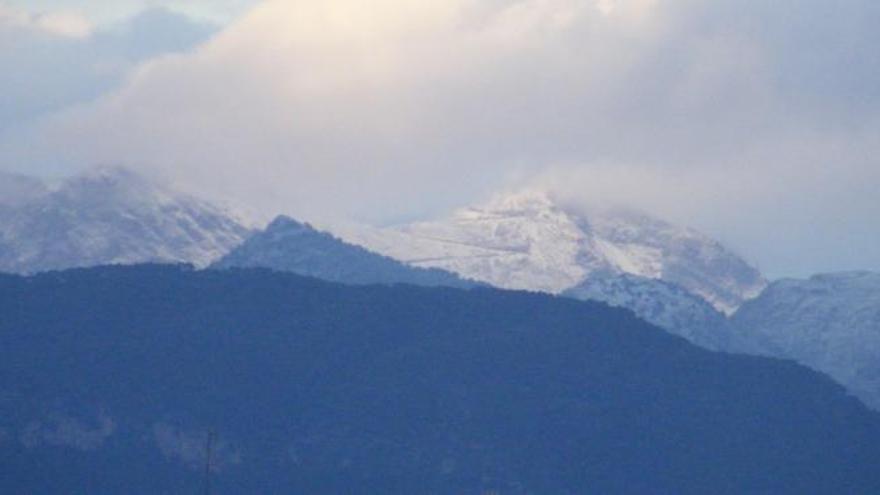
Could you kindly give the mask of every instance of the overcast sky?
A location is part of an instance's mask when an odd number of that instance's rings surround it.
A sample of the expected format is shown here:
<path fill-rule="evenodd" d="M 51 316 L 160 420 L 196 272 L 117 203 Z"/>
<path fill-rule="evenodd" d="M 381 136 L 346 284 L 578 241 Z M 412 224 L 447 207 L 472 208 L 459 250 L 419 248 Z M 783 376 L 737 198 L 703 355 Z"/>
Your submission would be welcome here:
<path fill-rule="evenodd" d="M 61 176 L 100 163 L 124 164 L 173 178 L 186 187 L 247 203 L 267 213 L 284 212 L 310 220 L 342 219 L 384 223 L 436 215 L 504 189 L 539 183 L 587 203 L 621 203 L 699 228 L 736 249 L 773 277 L 862 268 L 880 270 L 880 219 L 880 4 L 872 0 L 446 0 L 439 2 L 401 0 L 135 1 L 0 1 L 0 169 Z"/>

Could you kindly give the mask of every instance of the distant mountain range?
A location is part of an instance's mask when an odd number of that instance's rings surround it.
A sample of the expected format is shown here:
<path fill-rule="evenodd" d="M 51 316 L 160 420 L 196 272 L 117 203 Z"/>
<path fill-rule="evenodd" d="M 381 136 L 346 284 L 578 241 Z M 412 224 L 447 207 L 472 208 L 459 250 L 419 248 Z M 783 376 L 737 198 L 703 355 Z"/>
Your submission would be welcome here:
<path fill-rule="evenodd" d="M 880 418 L 826 377 L 789 361 L 708 352 L 648 325 L 625 310 L 541 294 L 495 290 L 341 285 L 267 270 L 195 270 L 184 267 L 150 265 L 72 270 L 30 277 L 0 276 L 0 493 L 156 494 L 204 492 L 207 464 L 212 493 L 460 493 L 773 494 L 880 493 Z"/>
<path fill-rule="evenodd" d="M 710 349 L 727 351 L 731 346 L 730 325 L 726 318 L 745 301 L 759 294 L 767 282 L 758 271 L 715 241 L 691 229 L 682 228 L 634 211 L 610 209 L 585 213 L 576 208 L 564 206 L 544 192 L 531 190 L 519 193 L 499 196 L 484 205 L 461 209 L 442 221 L 423 222 L 383 229 L 344 228 L 339 231 L 342 237 L 415 266 L 441 268 L 497 287 L 554 293 L 581 299 L 597 300 L 629 309 L 648 321 Z"/>
<path fill-rule="evenodd" d="M 505 288 L 545 292 L 627 308 L 647 321 L 708 349 L 790 358 L 829 374 L 873 407 L 880 408 L 880 302 L 880 275 L 866 273 L 821 275 L 806 281 L 783 280 L 761 292 L 767 283 L 759 272 L 720 244 L 699 233 L 636 212 L 620 210 L 585 211 L 562 204 L 547 194 L 533 191 L 497 197 L 485 205 L 463 209 L 442 220 L 385 228 L 333 226 L 326 232 L 288 217 L 280 217 L 263 231 L 233 212 L 123 169 L 104 168 L 55 184 L 15 175 L 0 175 L 0 272 L 29 273 L 84 266 L 149 262 L 190 263 L 202 268 L 262 267 L 351 284 L 407 284 L 429 286 L 471 287 L 479 283 Z"/>

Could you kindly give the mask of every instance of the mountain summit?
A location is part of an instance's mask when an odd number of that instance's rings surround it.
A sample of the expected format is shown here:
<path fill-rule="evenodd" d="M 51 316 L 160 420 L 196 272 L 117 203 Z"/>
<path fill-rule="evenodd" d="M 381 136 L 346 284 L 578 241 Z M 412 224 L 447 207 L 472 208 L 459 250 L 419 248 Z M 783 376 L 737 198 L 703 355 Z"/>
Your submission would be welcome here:
<path fill-rule="evenodd" d="M 125 264 L 143 262 L 191 263 L 203 266 L 218 258 L 243 241 L 250 231 L 243 221 L 235 219 L 228 211 L 122 168 L 102 167 L 68 179 L 40 194 L 30 195 L 27 200 L 16 199 L 13 205 L 2 210 L 3 221 L 0 227 L 0 271 L 23 273 L 106 264 Z"/>
<path fill-rule="evenodd" d="M 440 268 L 502 288 L 561 293 L 580 285 L 594 277 L 606 277 L 610 274 L 629 275 L 671 283 L 708 302 L 720 312 L 731 314 L 745 301 L 758 295 L 767 283 L 756 269 L 715 241 L 692 229 L 679 227 L 637 211 L 619 209 L 585 212 L 563 205 L 546 192 L 530 189 L 524 192 L 499 196 L 483 205 L 460 209 L 447 218 L 437 221 L 415 223 L 377 231 L 351 231 L 346 234 L 353 241 L 416 266 Z"/>

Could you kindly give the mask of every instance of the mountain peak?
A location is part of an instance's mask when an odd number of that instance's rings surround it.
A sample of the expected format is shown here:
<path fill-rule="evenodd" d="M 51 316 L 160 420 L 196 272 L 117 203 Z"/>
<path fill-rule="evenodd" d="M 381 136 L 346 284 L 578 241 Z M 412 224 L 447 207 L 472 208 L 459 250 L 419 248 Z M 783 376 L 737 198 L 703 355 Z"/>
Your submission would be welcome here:
<path fill-rule="evenodd" d="M 214 264 L 214 268 L 249 267 L 260 267 L 300 274 L 337 282 L 356 285 L 405 283 L 414 285 L 468 287 L 476 285 L 453 274 L 439 270 L 413 267 L 404 264 L 399 261 L 368 250 L 358 245 L 348 243 L 327 232 L 319 231 L 307 223 L 282 215 L 273 220 L 264 231 L 256 234 Z"/>
<path fill-rule="evenodd" d="M 249 229 L 222 209 L 212 204 L 176 190 L 170 186 L 121 167 L 99 167 L 63 181 L 46 194 L 8 211 L 0 228 L 0 240 L 4 241 L 0 254 L 0 270 L 25 273 L 84 266 L 149 262 L 192 263 L 203 267 L 241 242 L 249 233 Z"/>
<path fill-rule="evenodd" d="M 267 232 L 279 232 L 281 231 L 289 233 L 298 230 L 304 232 L 317 232 L 319 231 L 310 224 L 306 222 L 301 222 L 287 215 L 279 215 L 269 223 L 265 230 Z"/>
<path fill-rule="evenodd" d="M 530 188 L 496 196 L 485 203 L 456 211 L 449 218 L 405 225 L 371 235 L 362 233 L 353 235 L 360 242 L 382 253 L 418 266 L 440 268 L 502 288 L 561 293 L 586 281 L 595 275 L 625 274 L 672 283 L 705 300 L 720 311 L 730 314 L 744 301 L 757 295 L 767 283 L 756 269 L 712 239 L 692 229 L 676 226 L 645 213 L 629 209 L 611 208 L 582 209 L 563 203 L 546 190 Z"/>
<path fill-rule="evenodd" d="M 127 167 L 119 165 L 99 165 L 88 169 L 82 173 L 72 178 L 76 180 L 98 182 L 98 181 L 109 182 L 124 182 L 137 181 L 139 182 L 144 180 L 144 176 Z"/>
<path fill-rule="evenodd" d="M 557 205 L 547 190 L 536 188 L 527 188 L 522 190 L 499 194 L 492 197 L 485 203 L 477 206 L 464 209 L 469 210 L 498 213 L 503 212 L 509 214 L 519 212 L 523 213 L 544 211 L 556 209 Z"/>

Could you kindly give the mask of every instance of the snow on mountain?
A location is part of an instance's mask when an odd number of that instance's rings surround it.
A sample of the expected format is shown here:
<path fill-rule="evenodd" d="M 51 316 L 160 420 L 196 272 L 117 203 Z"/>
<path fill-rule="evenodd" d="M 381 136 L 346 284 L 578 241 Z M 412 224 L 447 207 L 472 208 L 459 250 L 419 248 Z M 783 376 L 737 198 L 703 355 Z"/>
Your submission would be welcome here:
<path fill-rule="evenodd" d="M 308 224 L 301 223 L 291 218 L 283 216 L 273 221 L 264 231 L 256 234 L 212 266 L 217 269 L 236 267 L 248 268 L 259 267 L 295 273 L 341 283 L 360 285 L 367 284 L 395 284 L 402 283 L 426 286 L 473 287 L 478 284 L 461 279 L 456 275 L 442 270 L 413 267 L 393 259 L 367 250 L 360 246 L 349 244 L 328 233 L 319 231 Z"/>
<path fill-rule="evenodd" d="M 416 266 L 441 268 L 503 288 L 561 293 L 587 281 L 594 275 L 625 274 L 672 283 L 707 301 L 723 313 L 730 314 L 745 301 L 757 295 L 767 284 L 757 270 L 715 241 L 692 229 L 678 227 L 640 212 L 615 209 L 586 212 L 560 204 L 545 192 L 531 190 L 522 193 L 499 196 L 482 206 L 460 209 L 446 219 L 377 230 L 344 228 L 338 232 L 346 239 Z"/>
<path fill-rule="evenodd" d="M 49 192 L 46 184 L 37 179 L 21 175 L 3 172 L 0 172 L 0 209 L 6 209 L 14 207 L 35 199 Z"/>
<path fill-rule="evenodd" d="M 594 274 L 581 284 L 564 292 L 563 295 L 577 299 L 602 301 L 612 306 L 627 308 L 644 320 L 667 330 L 703 347 L 714 350 L 729 350 L 731 344 L 730 325 L 726 317 L 707 302 L 676 285 L 660 280 L 626 274 L 610 274 L 606 276 Z"/>
<path fill-rule="evenodd" d="M 757 298 L 744 304 L 732 319 L 737 335 L 747 339 L 764 339 L 773 346 L 764 353 L 794 360 L 830 375 L 871 406 L 880 410 L 880 274 L 867 272 L 816 275 L 808 280 L 783 280 L 773 283 Z"/>
<path fill-rule="evenodd" d="M 205 266 L 241 243 L 251 230 L 227 211 L 124 169 L 116 168 L 101 168 L 66 180 L 43 194 L 37 195 L 8 209 L 0 226 L 0 271 L 22 273 L 105 264 L 123 264 L 145 262 L 182 262 Z"/>

